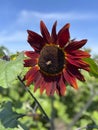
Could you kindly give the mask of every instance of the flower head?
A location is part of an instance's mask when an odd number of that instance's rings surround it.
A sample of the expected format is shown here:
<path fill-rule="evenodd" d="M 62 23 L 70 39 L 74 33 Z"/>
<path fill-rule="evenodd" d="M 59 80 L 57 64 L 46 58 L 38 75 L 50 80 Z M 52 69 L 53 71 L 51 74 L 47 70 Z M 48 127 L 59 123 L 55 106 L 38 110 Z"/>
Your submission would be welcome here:
<path fill-rule="evenodd" d="M 28 30 L 27 29 L 28 35 L 28 42 L 34 50 L 35 51 L 26 51 L 25 54 L 28 58 L 24 60 L 24 66 L 26 67 L 30 67 L 29 71 L 28 71 L 24 77 L 24 80 L 26 80 L 26 85 L 28 86 L 33 83 L 34 83 L 34 91 L 36 91 L 39 87 L 41 95 L 46 89 L 46 94 L 49 95 L 53 95 L 55 92 L 60 95 L 64 95 L 66 90 L 66 85 L 68 84 L 72 86 L 73 88 L 77 89 L 78 87 L 78 85 L 76 79 L 77 79 L 84 82 L 85 81 L 84 76 L 80 73 L 80 69 L 82 69 L 88 71 L 90 70 L 89 64 L 84 61 L 84 59 L 90 57 L 90 55 L 86 52 L 82 50 L 79 49 L 86 44 L 87 40 L 86 39 L 80 40 L 82 41 L 70 40 L 70 36 L 69 29 L 70 25 L 69 23 L 67 24 L 62 28 L 60 30 L 57 34 L 56 29 L 57 22 L 55 22 L 52 28 L 51 35 L 49 32 L 46 26 L 42 20 L 40 23 L 41 36 L 35 32 Z"/>

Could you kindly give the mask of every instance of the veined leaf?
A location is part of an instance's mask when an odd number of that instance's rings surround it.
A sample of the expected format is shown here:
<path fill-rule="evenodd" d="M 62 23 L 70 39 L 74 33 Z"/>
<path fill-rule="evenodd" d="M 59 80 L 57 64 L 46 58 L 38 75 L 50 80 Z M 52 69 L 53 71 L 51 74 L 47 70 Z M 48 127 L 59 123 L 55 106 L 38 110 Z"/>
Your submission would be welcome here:
<path fill-rule="evenodd" d="M 89 72 L 92 76 L 97 77 L 98 77 L 98 66 L 95 61 L 91 58 L 86 58 L 85 60 L 90 66 L 90 72 Z"/>
<path fill-rule="evenodd" d="M 3 127 L 6 128 L 15 128 L 16 127 L 17 128 L 18 127 L 20 123 L 19 124 L 18 118 L 25 116 L 23 114 L 19 114 L 13 111 L 12 108 L 12 103 L 10 102 L 4 102 L 6 103 L 2 103 L 0 109 L 0 122 L 1 122 Z"/>
<path fill-rule="evenodd" d="M 23 66 L 23 61 L 24 57 L 23 53 L 22 53 L 18 55 L 15 60 L 11 61 L 13 60 L 10 61 L 0 60 L 0 86 L 4 88 L 7 88 L 11 86 L 13 82 L 17 77 L 17 75 L 18 75 L 22 72 Z"/>

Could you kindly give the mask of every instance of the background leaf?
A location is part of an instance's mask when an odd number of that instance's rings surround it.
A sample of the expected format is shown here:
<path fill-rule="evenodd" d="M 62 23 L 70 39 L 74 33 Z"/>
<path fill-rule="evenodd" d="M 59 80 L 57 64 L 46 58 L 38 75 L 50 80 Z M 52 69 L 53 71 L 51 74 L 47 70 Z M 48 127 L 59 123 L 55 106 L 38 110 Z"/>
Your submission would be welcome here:
<path fill-rule="evenodd" d="M 23 69 L 23 61 L 24 57 L 23 53 L 21 53 L 15 58 L 17 59 L 9 61 L 1 60 L 0 61 L 0 86 L 4 88 L 7 88 L 11 86 L 13 82 L 22 71 Z"/>
<path fill-rule="evenodd" d="M 96 62 L 94 62 L 96 61 L 91 58 L 86 58 L 85 60 L 90 66 L 90 72 L 89 72 L 92 76 L 97 77 L 98 77 L 98 66 Z"/>
<path fill-rule="evenodd" d="M 0 120 L 4 127 L 7 128 L 14 128 L 18 126 L 19 125 L 18 118 L 25 116 L 21 114 L 19 114 L 17 113 L 12 110 L 12 103 L 10 102 L 5 102 L 7 103 L 3 103 L 1 104 L 0 113 Z"/>

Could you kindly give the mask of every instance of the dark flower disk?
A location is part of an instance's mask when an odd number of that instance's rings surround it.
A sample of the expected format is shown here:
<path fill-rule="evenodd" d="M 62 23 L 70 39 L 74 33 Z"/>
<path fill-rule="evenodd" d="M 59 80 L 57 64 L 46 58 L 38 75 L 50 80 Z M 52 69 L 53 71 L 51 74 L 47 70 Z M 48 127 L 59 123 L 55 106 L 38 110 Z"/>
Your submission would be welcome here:
<path fill-rule="evenodd" d="M 28 30 L 27 29 L 28 35 L 28 42 L 31 46 L 34 49 L 31 51 L 27 51 L 25 52 L 26 58 L 24 61 L 24 65 L 25 67 L 29 67 L 29 70 L 24 77 L 24 81 L 26 81 L 26 86 L 30 86 L 30 84 L 34 83 L 34 93 L 39 87 L 41 95 L 45 90 L 47 95 L 54 95 L 55 91 L 58 95 L 62 96 L 65 95 L 66 88 L 67 84 L 68 84 L 74 88 L 76 89 L 78 88 L 77 79 L 83 82 L 85 81 L 84 77 L 80 72 L 81 69 L 88 71 L 90 70 L 90 68 L 89 64 L 84 61 L 85 58 L 89 58 L 91 56 L 88 54 L 89 53 L 79 49 L 86 44 L 87 40 L 85 39 L 79 41 L 73 40 L 70 39 L 70 35 L 69 30 L 70 25 L 69 23 L 67 24 L 62 28 L 60 30 L 57 34 L 56 30 L 57 22 L 54 23 L 51 33 L 50 34 L 46 26 L 42 20 L 40 23 L 40 27 L 41 35 L 40 35 L 35 32 Z"/>

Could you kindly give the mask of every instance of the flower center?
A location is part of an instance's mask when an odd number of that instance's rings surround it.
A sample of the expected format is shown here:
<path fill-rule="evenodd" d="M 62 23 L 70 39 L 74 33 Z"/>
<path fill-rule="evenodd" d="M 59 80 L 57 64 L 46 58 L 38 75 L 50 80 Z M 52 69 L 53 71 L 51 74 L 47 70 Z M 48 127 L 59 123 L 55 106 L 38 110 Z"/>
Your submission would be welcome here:
<path fill-rule="evenodd" d="M 50 45 L 52 44 L 44 46 L 40 53 L 40 55 L 38 63 L 39 66 L 41 71 L 46 74 L 51 75 L 56 75 L 60 73 L 63 69 L 65 64 L 65 56 L 63 50 L 57 46 L 55 45 Z"/>

